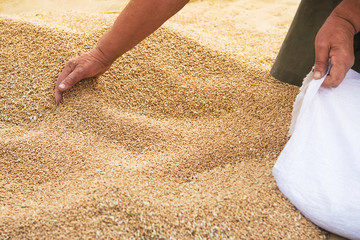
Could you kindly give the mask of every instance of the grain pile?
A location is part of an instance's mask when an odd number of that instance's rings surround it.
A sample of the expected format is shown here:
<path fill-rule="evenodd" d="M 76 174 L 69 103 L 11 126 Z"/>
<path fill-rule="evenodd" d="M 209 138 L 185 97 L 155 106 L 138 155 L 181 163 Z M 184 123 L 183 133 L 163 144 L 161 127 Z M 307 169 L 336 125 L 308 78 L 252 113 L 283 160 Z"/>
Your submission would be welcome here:
<path fill-rule="evenodd" d="M 114 16 L 68 13 L 18 18 L 9 16 L 0 16 L 0 115 L 0 239 L 75 239 L 79 238 L 156 239 L 324 239 L 326 234 L 308 221 L 281 195 L 271 174 L 271 170 L 286 141 L 292 106 L 298 88 L 281 83 L 273 79 L 262 65 L 257 66 L 254 59 L 219 51 L 193 40 L 176 30 L 176 24 L 162 28 L 116 62 L 108 72 L 99 78 L 81 82 L 64 96 L 64 105 L 54 107 L 53 86 L 59 73 L 67 60 L 93 47 L 99 37 L 110 25 Z M 254 41 L 261 42 L 272 36 L 264 34 Z M 262 52 L 264 58 L 270 58 L 268 52 Z"/>

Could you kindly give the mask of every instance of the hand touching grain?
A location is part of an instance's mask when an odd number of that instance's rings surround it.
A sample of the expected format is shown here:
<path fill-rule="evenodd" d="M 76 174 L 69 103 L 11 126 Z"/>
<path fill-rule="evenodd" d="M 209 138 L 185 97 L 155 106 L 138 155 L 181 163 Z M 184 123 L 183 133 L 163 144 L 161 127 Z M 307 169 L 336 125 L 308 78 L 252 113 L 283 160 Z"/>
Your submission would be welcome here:
<path fill-rule="evenodd" d="M 55 86 L 55 98 L 56 104 L 60 103 L 62 99 L 62 93 L 70 88 L 82 79 L 101 75 L 107 70 L 116 59 L 139 43 L 157 29 L 168 19 L 180 10 L 189 0 L 130 0 L 125 8 L 118 17 L 109 31 L 104 34 L 99 41 L 97 47 L 88 53 L 69 61 L 60 75 Z"/>
<path fill-rule="evenodd" d="M 63 93 L 73 87 L 75 84 L 83 79 L 98 76 L 102 74 L 110 68 L 111 63 L 107 62 L 102 52 L 98 48 L 94 48 L 93 50 L 82 55 L 67 62 L 64 69 L 59 76 L 56 83 L 55 88 L 55 101 L 57 105 L 61 102 Z"/>
<path fill-rule="evenodd" d="M 70 88 L 82 79 L 101 75 L 108 69 L 114 61 L 124 53 L 128 51 L 148 36 L 157 29 L 168 19 L 180 10 L 189 0 L 130 0 L 125 8 L 118 17 L 111 28 L 100 39 L 96 48 L 89 52 L 69 61 L 60 75 L 55 86 L 55 98 L 56 104 L 60 103 L 62 99 L 62 93 Z"/>

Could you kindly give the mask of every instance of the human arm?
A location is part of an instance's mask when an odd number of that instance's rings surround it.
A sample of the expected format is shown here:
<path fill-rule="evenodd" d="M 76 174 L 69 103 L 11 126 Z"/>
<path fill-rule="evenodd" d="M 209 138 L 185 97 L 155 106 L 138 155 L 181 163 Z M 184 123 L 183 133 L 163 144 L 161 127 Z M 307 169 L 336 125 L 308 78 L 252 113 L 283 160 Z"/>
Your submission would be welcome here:
<path fill-rule="evenodd" d="M 64 69 L 60 74 L 55 85 L 55 101 L 57 105 L 62 101 L 62 93 L 68 90 L 82 79 L 101 75 L 108 70 L 114 61 L 123 54 L 128 51 L 148 36 L 157 29 L 168 19 L 180 10 L 189 0 L 131 0 L 118 17 L 109 31 L 106 32 L 100 39 L 96 47 L 90 51 L 76 58 L 70 60 L 66 65 Z"/>
<path fill-rule="evenodd" d="M 343 80 L 347 72 L 354 64 L 354 52 L 353 45 L 354 35 L 360 31 L 360 0 L 343 0 L 332 12 L 318 32 L 315 41 L 315 55 L 314 78 L 319 79 L 325 75 L 327 71 L 329 57 L 331 60 L 331 68 L 329 74 L 325 79 L 323 86 L 328 87 L 337 87 Z"/>

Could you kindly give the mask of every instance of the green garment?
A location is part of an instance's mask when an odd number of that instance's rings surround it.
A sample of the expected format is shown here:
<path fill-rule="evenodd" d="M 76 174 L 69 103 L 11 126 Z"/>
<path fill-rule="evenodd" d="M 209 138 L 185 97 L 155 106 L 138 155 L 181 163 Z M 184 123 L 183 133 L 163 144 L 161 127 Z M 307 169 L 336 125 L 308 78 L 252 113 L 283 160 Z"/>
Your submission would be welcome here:
<path fill-rule="evenodd" d="M 272 76 L 281 81 L 294 85 L 301 86 L 304 78 L 311 70 L 315 61 L 315 54 L 314 43 L 316 35 L 318 31 L 333 10 L 342 0 L 302 0 L 299 6 L 295 16 L 279 52 L 274 64 L 270 72 Z M 360 34 L 356 34 L 354 41 L 355 61 L 353 68 L 355 71 L 360 72 Z"/>

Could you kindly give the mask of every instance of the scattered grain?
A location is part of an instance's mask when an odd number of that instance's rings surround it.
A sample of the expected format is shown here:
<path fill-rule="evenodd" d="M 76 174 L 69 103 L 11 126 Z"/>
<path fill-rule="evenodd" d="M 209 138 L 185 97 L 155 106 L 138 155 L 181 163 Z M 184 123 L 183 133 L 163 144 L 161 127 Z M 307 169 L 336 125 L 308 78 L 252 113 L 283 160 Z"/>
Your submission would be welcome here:
<path fill-rule="evenodd" d="M 276 158 L 286 142 L 292 104 L 299 89 L 274 80 L 262 64 L 273 61 L 273 53 L 282 40 L 273 35 L 242 31 L 244 41 L 261 43 L 269 38 L 277 39 L 269 52 L 261 51 L 261 60 L 251 58 L 251 52 L 257 51 L 256 44 L 241 56 L 217 49 L 189 38 L 184 31 L 176 31 L 176 24 L 162 28 L 116 62 L 108 72 L 99 78 L 81 82 L 64 96 L 64 105 L 54 107 L 53 86 L 59 73 L 67 60 L 94 46 L 98 38 L 110 25 L 114 17 L 107 14 L 84 15 L 76 13 L 59 14 L 54 13 L 35 16 L 0 16 L 0 154 L 0 239 L 35 239 L 120 238 L 198 239 L 323 239 L 326 234 L 302 217 L 277 189 L 271 171 Z"/>

